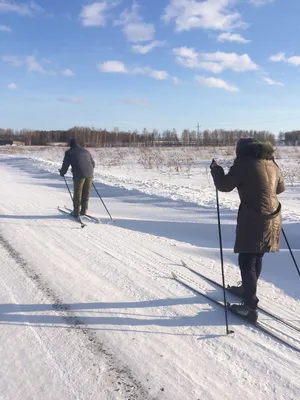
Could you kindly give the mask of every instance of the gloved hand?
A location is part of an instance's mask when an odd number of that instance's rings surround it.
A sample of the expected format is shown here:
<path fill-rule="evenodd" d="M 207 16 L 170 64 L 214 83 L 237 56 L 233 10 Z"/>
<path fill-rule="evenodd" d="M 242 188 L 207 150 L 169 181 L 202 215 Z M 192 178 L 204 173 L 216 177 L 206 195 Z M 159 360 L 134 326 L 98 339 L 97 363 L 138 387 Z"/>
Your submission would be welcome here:
<path fill-rule="evenodd" d="M 210 165 L 210 169 L 214 168 L 214 167 L 218 166 L 217 162 L 213 159 Z"/>
<path fill-rule="evenodd" d="M 61 170 L 59 170 L 60 176 L 63 177 L 64 177 L 64 175 Z"/>

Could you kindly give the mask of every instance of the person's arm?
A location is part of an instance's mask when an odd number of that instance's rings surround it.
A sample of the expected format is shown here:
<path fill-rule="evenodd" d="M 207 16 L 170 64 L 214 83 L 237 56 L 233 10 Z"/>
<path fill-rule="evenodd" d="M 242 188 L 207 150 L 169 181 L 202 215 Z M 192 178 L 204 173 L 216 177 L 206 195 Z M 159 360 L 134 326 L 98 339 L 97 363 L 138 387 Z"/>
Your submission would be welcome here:
<path fill-rule="evenodd" d="M 278 184 L 277 187 L 276 194 L 280 194 L 284 192 L 285 190 L 285 183 L 280 173 Z"/>
<path fill-rule="evenodd" d="M 230 169 L 226 176 L 222 167 L 218 165 L 212 165 L 211 172 L 214 182 L 215 185 L 218 190 L 222 192 L 229 192 L 233 190 L 233 189 L 237 187 L 236 166 L 235 162 L 234 164 Z"/>
<path fill-rule="evenodd" d="M 93 166 L 93 168 L 95 168 L 95 162 L 91 154 L 90 155 L 91 162 Z"/>
<path fill-rule="evenodd" d="M 276 194 L 280 194 L 284 192 L 285 190 L 285 183 L 283 178 L 282 177 L 280 169 L 274 158 L 272 159 L 274 164 L 275 164 L 278 169 L 279 173 L 279 178 L 276 190 Z"/>
<path fill-rule="evenodd" d="M 62 166 L 60 170 L 60 175 L 63 177 L 67 172 L 70 165 L 70 158 L 68 150 L 66 153 L 65 151 L 65 154 Z"/>

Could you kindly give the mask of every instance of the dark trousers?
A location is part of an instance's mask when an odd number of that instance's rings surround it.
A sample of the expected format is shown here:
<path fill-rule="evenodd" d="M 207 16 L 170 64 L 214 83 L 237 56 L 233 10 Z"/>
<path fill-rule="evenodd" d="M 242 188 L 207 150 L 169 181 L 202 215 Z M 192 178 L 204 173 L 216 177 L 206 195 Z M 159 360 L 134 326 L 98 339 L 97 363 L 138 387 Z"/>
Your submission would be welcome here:
<path fill-rule="evenodd" d="M 262 270 L 262 261 L 264 254 L 240 253 L 238 261 L 241 273 L 242 280 L 242 284 L 244 289 L 244 300 L 246 305 L 252 309 L 256 309 L 258 304 L 259 300 L 256 295 L 257 289 L 257 282 Z"/>
<path fill-rule="evenodd" d="M 88 205 L 90 193 L 93 181 L 93 178 L 84 178 L 82 179 L 76 179 L 73 181 L 74 187 L 74 196 L 73 200 L 74 212 L 77 214 L 81 213 L 82 214 L 86 213 L 87 209 L 88 209 Z"/>

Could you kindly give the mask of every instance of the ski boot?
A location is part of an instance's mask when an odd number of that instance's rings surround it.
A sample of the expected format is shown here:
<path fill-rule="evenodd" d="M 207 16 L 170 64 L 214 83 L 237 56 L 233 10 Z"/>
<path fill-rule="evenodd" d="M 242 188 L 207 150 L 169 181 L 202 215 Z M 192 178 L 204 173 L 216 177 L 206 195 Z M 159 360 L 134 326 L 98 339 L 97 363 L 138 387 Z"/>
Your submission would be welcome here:
<path fill-rule="evenodd" d="M 257 322 L 258 318 L 258 313 L 257 309 L 253 309 L 249 307 L 243 302 L 239 304 L 228 304 L 228 309 L 237 315 L 250 322 L 255 324 Z"/>
<path fill-rule="evenodd" d="M 227 290 L 236 295 L 240 297 L 243 297 L 244 293 L 244 289 L 241 281 L 239 284 L 240 285 L 234 286 L 229 286 L 228 284 L 227 289 Z"/>
<path fill-rule="evenodd" d="M 69 214 L 72 216 L 76 218 L 79 218 L 79 213 L 74 210 Z"/>

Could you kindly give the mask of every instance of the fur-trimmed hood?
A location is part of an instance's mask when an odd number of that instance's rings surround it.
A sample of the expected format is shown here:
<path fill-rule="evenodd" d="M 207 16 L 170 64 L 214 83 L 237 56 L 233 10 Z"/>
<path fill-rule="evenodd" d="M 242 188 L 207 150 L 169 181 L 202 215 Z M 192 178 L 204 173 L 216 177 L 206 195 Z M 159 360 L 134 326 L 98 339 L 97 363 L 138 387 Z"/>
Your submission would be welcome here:
<path fill-rule="evenodd" d="M 261 142 L 257 140 L 251 138 L 248 138 L 244 139 L 240 139 L 238 143 L 237 142 L 236 153 L 237 158 L 248 157 L 270 160 L 273 159 L 275 150 L 270 142 Z"/>

